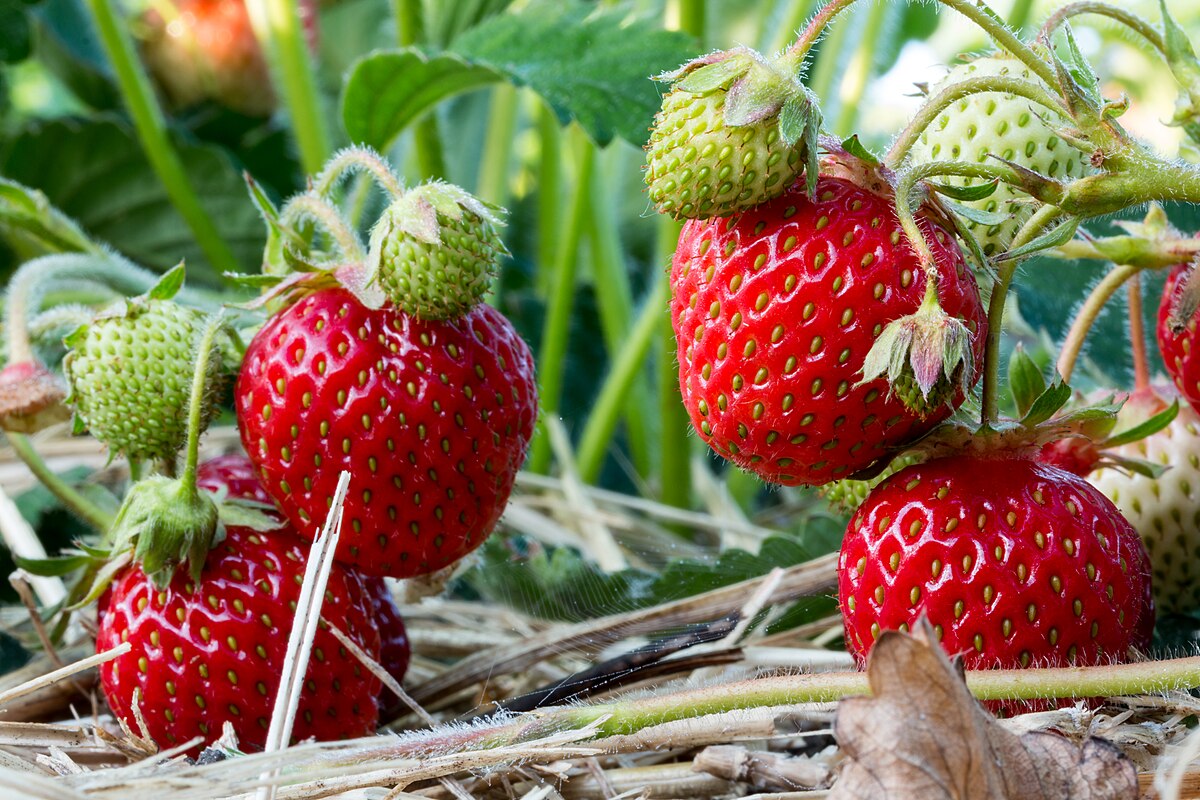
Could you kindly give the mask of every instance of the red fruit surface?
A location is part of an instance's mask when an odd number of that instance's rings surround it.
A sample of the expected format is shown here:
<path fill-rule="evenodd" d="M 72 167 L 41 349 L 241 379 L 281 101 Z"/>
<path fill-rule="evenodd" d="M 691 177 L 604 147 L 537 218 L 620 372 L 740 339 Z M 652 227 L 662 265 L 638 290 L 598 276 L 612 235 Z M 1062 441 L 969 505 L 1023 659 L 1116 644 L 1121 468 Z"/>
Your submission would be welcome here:
<path fill-rule="evenodd" d="M 850 521 L 839 558 L 839 598 L 849 650 L 862 662 L 882 629 L 909 629 L 924 613 L 950 655 L 962 655 L 967 668 L 1088 665 L 1127 660 L 1130 648 L 1145 649 L 1149 645 L 1154 619 L 1149 560 L 1137 533 L 1105 496 L 1080 477 L 1027 458 L 963 455 L 917 464 L 890 476 L 872 492 Z"/>
<path fill-rule="evenodd" d="M 309 544 L 286 531 L 258 532 L 231 526 L 223 542 L 210 551 L 199 583 L 193 586 L 185 569 L 160 593 L 137 566 L 122 571 L 101 599 L 96 651 L 102 652 L 127 641 L 133 649 L 99 667 L 103 689 L 111 709 L 136 732 L 135 698 L 151 738 L 165 748 L 202 736 L 207 743 L 218 737 L 226 720 L 234 726 L 242 749 L 260 750 L 265 741 L 293 619 L 293 605 L 299 598 Z M 292 738 L 331 740 L 372 734 L 378 722 L 379 680 L 342 646 L 326 626 L 335 625 L 374 659 L 380 655 L 380 635 L 366 587 L 356 573 L 334 564 L 322 612 Z"/>
<path fill-rule="evenodd" d="M 273 505 L 273 500 L 263 487 L 253 464 L 247 457 L 241 454 L 228 454 L 208 459 L 197 467 L 197 486 L 215 493 L 224 488 L 230 498 L 250 500 Z"/>
<path fill-rule="evenodd" d="M 209 98 L 248 116 L 267 116 L 275 109 L 276 98 L 270 82 L 268 65 L 254 32 L 244 0 L 174 0 L 169 17 L 152 7 L 143 18 L 145 34 L 141 52 L 151 72 L 173 105 L 184 108 Z M 317 10 L 315 0 L 300 0 L 299 9 L 310 48 L 315 51 L 317 38 Z"/>
<path fill-rule="evenodd" d="M 1169 319 L 1173 301 L 1183 279 L 1189 273 L 1189 264 L 1179 264 L 1172 269 L 1165 284 L 1158 311 L 1157 336 L 1160 351 L 1167 371 L 1179 392 L 1196 411 L 1200 414 L 1200 351 L 1198 347 L 1197 327 L 1200 313 L 1193 314 L 1182 331 L 1177 333 L 1172 330 Z"/>
<path fill-rule="evenodd" d="M 1041 462 L 1085 478 L 1095 467 L 1102 455 L 1095 443 L 1089 439 L 1080 437 L 1070 437 L 1048 442 L 1042 447 L 1038 457 Z"/>
<path fill-rule="evenodd" d="M 864 359 L 886 323 L 917 310 L 925 293 L 925 273 L 905 241 L 891 202 L 844 179 L 822 177 L 813 201 L 797 186 L 779 198 L 735 217 L 688 221 L 683 228 L 673 262 L 671 314 L 676 337 L 682 396 L 695 429 L 718 454 L 774 483 L 818 485 L 847 476 L 877 460 L 895 446 L 919 436 L 951 413 L 949 407 L 922 420 L 905 408 L 882 377 L 859 386 Z M 987 323 L 976 283 L 952 234 L 923 215 L 918 222 L 930 240 L 940 271 L 939 297 L 946 312 L 963 320 L 973 332 L 974 363 L 981 363 Z"/>
<path fill-rule="evenodd" d="M 268 492 L 301 534 L 312 539 L 324 522 L 341 470 L 352 474 L 337 557 L 367 574 L 410 577 L 447 567 L 481 544 L 494 527 L 506 503 L 533 430 L 537 407 L 532 356 L 512 326 L 497 310 L 482 304 L 455 321 L 418 321 L 389 306 L 369 311 L 344 289 L 324 289 L 306 297 L 272 317 L 249 344 L 236 388 L 236 408 L 243 442 Z"/>
<path fill-rule="evenodd" d="M 376 620 L 380 629 L 381 639 L 380 664 L 397 682 L 402 684 L 411 658 L 411 649 L 404 623 L 399 610 L 384 579 L 380 578 L 367 578 L 363 581 L 372 600 Z M 388 694 L 385 687 L 384 694 Z"/>

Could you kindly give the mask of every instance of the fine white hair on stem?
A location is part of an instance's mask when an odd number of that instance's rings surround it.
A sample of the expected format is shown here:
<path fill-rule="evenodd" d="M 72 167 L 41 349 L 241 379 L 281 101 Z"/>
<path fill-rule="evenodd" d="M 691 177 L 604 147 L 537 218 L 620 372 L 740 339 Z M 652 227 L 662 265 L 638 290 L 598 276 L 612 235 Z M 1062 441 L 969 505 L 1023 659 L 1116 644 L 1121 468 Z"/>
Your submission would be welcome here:
<path fill-rule="evenodd" d="M 288 642 L 287 654 L 281 671 L 280 680 L 264 750 L 268 752 L 284 749 L 289 741 L 303 688 L 303 681 L 308 665 L 329 577 L 334 563 L 333 557 L 340 535 L 344 509 L 343 505 L 350 481 L 350 473 L 344 470 L 340 475 L 326 522 L 311 548 Z M 274 779 L 278 771 L 269 769 L 262 777 L 265 785 L 261 786 L 258 793 L 259 800 L 273 800 L 276 789 Z"/>
<path fill-rule="evenodd" d="M 322 196 L 327 196 L 349 175 L 357 173 L 367 173 L 379 187 L 393 199 L 399 198 L 404 192 L 403 185 L 388 161 L 370 146 L 356 145 L 339 150 L 331 157 L 322 170 L 312 181 L 313 191 Z"/>

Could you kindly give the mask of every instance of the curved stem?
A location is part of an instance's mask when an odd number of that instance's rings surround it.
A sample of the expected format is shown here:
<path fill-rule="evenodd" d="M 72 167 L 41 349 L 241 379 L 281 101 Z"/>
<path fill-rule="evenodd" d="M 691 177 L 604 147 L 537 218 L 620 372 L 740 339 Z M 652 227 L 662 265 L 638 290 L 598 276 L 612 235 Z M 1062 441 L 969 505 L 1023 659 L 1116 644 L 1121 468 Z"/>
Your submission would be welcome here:
<path fill-rule="evenodd" d="M 418 168 L 423 176 L 428 179 L 447 178 L 447 172 L 436 113 L 432 111 L 421 118 L 414 126 L 414 146 Z M 397 41 L 400 47 L 413 47 L 425 40 L 424 10 L 422 0 L 394 0 L 393 4 L 397 31 Z"/>
<path fill-rule="evenodd" d="M 1149 388 L 1150 382 L 1143 314 L 1142 291 L 1142 284 L 1140 272 L 1133 276 L 1128 285 L 1128 310 L 1130 321 L 1130 330 L 1131 344 L 1135 381 L 1135 390 L 1145 390 Z"/>
<path fill-rule="evenodd" d="M 1076 314 L 1062 347 L 1057 364 L 1057 370 L 1064 381 L 1069 381 L 1089 331 L 1105 305 L 1125 283 L 1140 272 L 1140 267 L 1125 265 L 1119 265 L 1109 272 L 1094 288 Z"/>
<path fill-rule="evenodd" d="M 958 12 L 984 30 L 1000 48 L 1010 53 L 1029 67 L 1031 71 L 1049 85 L 1057 85 L 1057 80 L 1051 65 L 1042 59 L 1012 31 L 1008 28 L 994 11 L 983 3 L 970 0 L 938 0 L 941 4 Z M 830 0 L 814 17 L 787 52 L 788 58 L 798 66 L 820 37 L 833 18 L 852 5 L 857 0 Z"/>
<path fill-rule="evenodd" d="M 199 341 L 189 404 L 185 467 L 181 477 L 181 483 L 185 491 L 196 492 L 196 476 L 198 465 L 199 441 L 204 429 L 207 381 L 209 377 L 210 364 L 214 356 L 220 358 L 216 345 L 218 334 L 224 331 L 226 323 L 222 313 L 218 313 L 210 318 L 202 332 Z"/>
<path fill-rule="evenodd" d="M 998 420 L 999 367 L 1004 311 L 1008 293 L 1020 259 L 1011 259 L 1000 264 L 993 286 L 988 308 L 988 328 L 985 349 L 981 410 L 982 422 L 986 426 Z M 1041 231 L 1062 214 L 1061 209 L 1051 205 L 1043 205 L 1029 218 L 1017 233 L 1010 246 L 1010 250 L 1020 247 L 1034 240 Z"/>
<path fill-rule="evenodd" d="M 1061 99 L 1043 87 L 1023 79 L 1005 76 L 978 76 L 954 83 L 927 100 L 892 143 L 884 161 L 890 166 L 895 167 L 903 161 L 920 136 L 944 110 L 955 102 L 971 95 L 992 92 L 1005 93 L 1025 98 L 1065 117 L 1069 114 Z"/>
<path fill-rule="evenodd" d="M 274 68 L 273 76 L 281 89 L 305 172 L 315 174 L 320 170 L 331 149 L 331 137 L 328 120 L 330 116 L 325 113 L 315 71 L 296 0 L 247 0 L 246 5 L 255 33 L 265 52 L 271 55 Z"/>
<path fill-rule="evenodd" d="M 55 285 L 67 282 L 94 281 L 113 288 L 122 293 L 141 293 L 153 286 L 158 277 L 118 257 L 79 253 L 43 256 L 26 262 L 15 272 L 9 282 L 5 305 L 5 319 L 8 336 L 8 363 L 34 360 L 29 331 L 31 317 L 39 311 L 46 295 Z"/>
<path fill-rule="evenodd" d="M 392 198 L 398 198 L 405 192 L 399 178 L 388 161 L 372 148 L 360 144 L 337 151 L 325 164 L 318 175 L 313 180 L 312 191 L 323 197 L 328 197 L 348 174 L 363 173 L 371 176 L 379 187 Z"/>
<path fill-rule="evenodd" d="M 285 205 L 280 214 L 279 221 L 281 226 L 287 228 L 304 219 L 309 219 L 320 225 L 332 238 L 343 256 L 351 260 L 364 258 L 363 247 L 356 232 L 351 229 L 336 207 L 323 197 L 310 193 L 293 196 Z"/>
<path fill-rule="evenodd" d="M 172 203 L 192 232 L 202 251 L 219 273 L 239 270 L 236 257 L 222 238 L 214 222 L 202 205 L 169 138 L 165 121 L 146 74 L 138 58 L 126 26 L 119 19 L 110 0 L 86 0 L 101 42 L 114 71 L 120 91 L 144 151 Z"/>
<path fill-rule="evenodd" d="M 1094 14 L 1104 16 L 1123 25 L 1137 33 L 1159 52 L 1165 54 L 1166 50 L 1164 39 L 1155 27 L 1135 14 L 1119 7 L 1095 0 L 1080 0 L 1065 5 L 1057 10 L 1047 18 L 1039 34 L 1039 38 L 1049 41 L 1056 30 L 1070 18 L 1085 14 Z"/>
<path fill-rule="evenodd" d="M 17 433 L 6 433 L 8 441 L 16 454 L 26 465 L 34 475 L 69 511 L 100 532 L 106 532 L 111 525 L 113 517 L 51 470 L 34 447 L 27 436 Z"/>

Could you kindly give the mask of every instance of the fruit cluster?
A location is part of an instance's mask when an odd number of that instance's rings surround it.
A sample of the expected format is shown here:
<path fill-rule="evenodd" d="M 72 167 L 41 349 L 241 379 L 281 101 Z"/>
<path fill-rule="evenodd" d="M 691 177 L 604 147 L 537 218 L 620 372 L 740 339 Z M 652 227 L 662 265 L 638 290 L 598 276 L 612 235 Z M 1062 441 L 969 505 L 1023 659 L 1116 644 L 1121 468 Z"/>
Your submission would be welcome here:
<path fill-rule="evenodd" d="M 995 364 L 1005 292 L 1018 259 L 1060 241 L 1036 241 L 1038 229 L 1064 216 L 1069 204 L 1042 206 L 1051 185 L 1069 190 L 1120 173 L 1111 156 L 1129 142 L 1102 120 L 1120 110 L 1101 101 L 1081 55 L 1067 66 L 1038 47 L 977 58 L 948 72 L 882 163 L 852 138 L 841 143 L 805 134 L 821 124 L 815 100 L 797 87 L 803 57 L 828 19 L 823 12 L 789 52 L 772 60 L 742 49 L 711 54 L 661 78 L 672 82 L 647 145 L 646 183 L 658 211 L 686 218 L 673 259 L 671 307 L 683 400 L 698 436 L 726 460 L 773 483 L 814 486 L 853 508 L 839 559 L 839 596 L 848 647 L 862 662 L 883 629 L 909 629 L 924 615 L 945 648 L 973 668 L 1091 664 L 1134 657 L 1149 648 L 1157 603 L 1171 610 L 1200 606 L 1193 581 L 1200 503 L 1190 492 L 1200 465 L 1195 418 L 1140 387 L 1118 421 L 1114 404 L 1065 409 L 1072 391 L 1059 380 L 1047 386 L 1037 365 L 1019 353 L 1010 368 L 1018 418 L 998 419 Z M 1175 288 L 1188 268 L 1178 267 L 1167 287 L 1158 333 L 1164 359 L 1183 398 L 1200 402 L 1200 359 L 1192 358 L 1200 292 Z M 959 410 L 984 374 L 982 425 L 969 425 Z M 990 311 L 983 307 L 976 275 L 992 282 Z M 1070 238 L 1078 218 L 1103 213 L 1081 204 L 1065 235 Z"/>
<path fill-rule="evenodd" d="M 127 725 L 165 747 L 211 742 L 230 723 L 242 749 L 260 749 L 266 740 L 312 542 L 325 527 L 340 474 L 350 475 L 341 528 L 293 731 L 294 738 L 336 739 L 371 734 L 389 697 L 359 651 L 400 682 L 410 659 L 405 627 L 384 579 L 420 576 L 448 567 L 480 545 L 496 525 L 526 453 L 538 409 L 531 352 L 502 313 L 482 302 L 503 250 L 498 212 L 455 186 L 434 182 L 404 190 L 385 160 L 357 148 L 337 154 L 307 190 L 277 210 L 257 194 L 270 229 L 263 276 L 245 279 L 267 289 L 258 305 L 272 311 L 245 346 L 235 324 L 179 302 L 184 270 L 176 267 L 145 293 L 101 311 L 66 339 L 65 376 L 77 430 L 87 430 L 140 472 L 107 532 L 107 551 L 91 548 L 79 555 L 88 568 L 75 590 L 75 607 L 99 599 L 97 650 L 129 646 L 99 670 L 109 706 Z M 371 169 L 390 196 L 366 246 L 328 197 L 346 171 Z M 199 437 L 218 412 L 228 373 L 237 369 L 234 404 L 245 452 L 198 463 Z"/>

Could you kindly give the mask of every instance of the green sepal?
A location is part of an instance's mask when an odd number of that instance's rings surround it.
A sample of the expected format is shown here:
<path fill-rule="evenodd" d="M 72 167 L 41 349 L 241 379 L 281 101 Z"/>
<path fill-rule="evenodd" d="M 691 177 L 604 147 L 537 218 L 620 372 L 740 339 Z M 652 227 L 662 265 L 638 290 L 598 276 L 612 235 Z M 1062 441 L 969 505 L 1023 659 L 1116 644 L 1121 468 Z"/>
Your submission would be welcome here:
<path fill-rule="evenodd" d="M 1166 428 L 1173 422 L 1179 411 L 1179 404 L 1176 399 L 1171 405 L 1139 424 L 1105 439 L 1102 446 L 1106 448 L 1116 447 L 1138 441 Z"/>
<path fill-rule="evenodd" d="M 144 296 L 146 299 L 168 301 L 173 299 L 183 287 L 186 278 L 184 261 L 180 263 L 163 274 L 156 284 L 147 291 Z"/>
<path fill-rule="evenodd" d="M 1017 416 L 1023 417 L 1029 412 L 1035 402 L 1046 390 L 1046 383 L 1041 371 L 1031 357 L 1027 354 L 1022 346 L 1018 344 L 1010 358 L 1008 369 L 1008 383 L 1016 405 Z"/>
<path fill-rule="evenodd" d="M 881 164 L 881 160 L 866 147 L 860 140 L 858 134 L 853 134 L 841 142 L 841 147 L 849 154 L 871 166 L 875 167 Z"/>
<path fill-rule="evenodd" d="M 1163 22 L 1165 54 L 1168 65 L 1180 86 L 1175 112 L 1170 124 L 1182 127 L 1189 138 L 1196 143 L 1200 143 L 1200 63 L 1197 59 L 1195 51 L 1187 34 L 1177 23 L 1168 11 L 1165 0 L 1159 0 Z"/>
<path fill-rule="evenodd" d="M 1105 454 L 1101 462 L 1107 466 L 1153 479 L 1159 478 L 1170 469 L 1172 465 L 1163 465 L 1136 458 Z"/>
<path fill-rule="evenodd" d="M 1072 239 L 1079 225 L 1079 218 L 1071 217 L 1051 230 L 1039 236 L 1022 246 L 995 256 L 993 260 L 997 262 L 1006 261 L 1025 257 L 1050 248 L 1059 247 Z"/>
<path fill-rule="evenodd" d="M 780 73 L 764 62 L 755 59 L 751 63 L 749 71 L 731 85 L 726 94 L 723 115 L 724 124 L 729 127 L 740 127 L 757 123 L 777 116 L 788 99 L 798 93 L 802 93 L 796 80 Z"/>
<path fill-rule="evenodd" d="M 262 272 L 269 274 L 286 274 L 286 267 L 283 256 L 285 247 L 292 240 L 296 238 L 280 224 L 278 209 L 247 171 L 243 175 L 252 201 L 258 210 L 267 227 L 267 234 L 263 257 Z"/>
<path fill-rule="evenodd" d="M 817 185 L 819 177 L 819 144 L 820 130 L 823 120 L 819 106 L 814 99 L 809 121 L 804 130 L 805 168 L 805 185 L 806 193 L 809 198 L 815 198 Z"/>
<path fill-rule="evenodd" d="M 207 493 L 201 492 L 177 479 L 160 476 L 151 476 L 133 485 L 114 521 L 111 534 L 117 552 L 131 548 L 135 559 L 155 585 L 162 589 L 169 584 L 179 566 L 186 563 L 193 580 L 198 580 L 209 550 L 221 537 L 217 505 Z"/>
<path fill-rule="evenodd" d="M 275 287 L 284 280 L 284 276 L 271 274 L 254 274 L 227 272 L 222 276 L 234 286 L 256 289 Z"/>
<path fill-rule="evenodd" d="M 984 209 L 968 206 L 951 200 L 943 199 L 942 204 L 951 212 L 972 222 L 988 227 L 1000 224 L 1009 219 L 1009 214 L 997 211 L 991 212 Z"/>
<path fill-rule="evenodd" d="M 1070 25 L 1064 25 L 1063 29 L 1067 48 L 1067 57 L 1061 64 L 1070 75 L 1074 83 L 1091 102 L 1100 105 L 1104 102 L 1099 89 L 1099 77 L 1095 70 L 1079 48 Z"/>
<path fill-rule="evenodd" d="M 729 85 L 749 72 L 754 61 L 750 56 L 739 54 L 695 69 L 673 84 L 673 88 L 692 94 L 704 94 Z M 671 73 L 659 77 L 659 80 L 669 81 Z"/>
<path fill-rule="evenodd" d="M 1020 424 L 1027 428 L 1032 428 L 1052 418 L 1070 399 L 1072 395 L 1072 389 L 1059 376 L 1055 376 L 1055 380 L 1033 401 L 1028 410 L 1020 419 Z"/>
<path fill-rule="evenodd" d="M 66 555 L 44 558 L 26 558 L 13 554 L 13 560 L 17 567 L 33 575 L 45 577 L 62 577 L 85 567 L 94 562 L 95 558 L 85 553 Z"/>
<path fill-rule="evenodd" d="M 931 189 L 941 195 L 960 201 L 969 202 L 982 200 L 994 194 L 999 183 L 998 178 L 988 181 L 971 185 L 959 186 L 930 181 L 926 181 Z"/>

